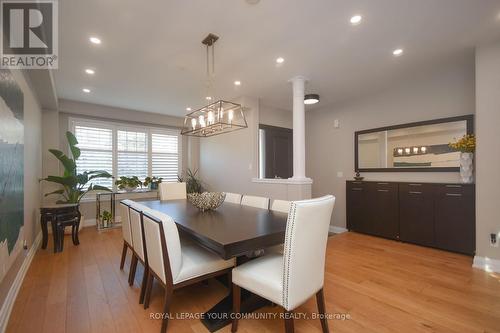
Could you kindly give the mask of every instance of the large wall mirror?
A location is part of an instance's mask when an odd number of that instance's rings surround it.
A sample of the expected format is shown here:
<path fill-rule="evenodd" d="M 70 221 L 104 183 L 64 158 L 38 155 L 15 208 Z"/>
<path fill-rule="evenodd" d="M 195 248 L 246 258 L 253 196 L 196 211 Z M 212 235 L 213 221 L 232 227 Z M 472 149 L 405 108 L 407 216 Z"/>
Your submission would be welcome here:
<path fill-rule="evenodd" d="M 473 115 L 462 116 L 419 122 L 355 132 L 355 170 L 361 172 L 416 171 L 459 171 L 459 152 L 450 148 L 448 144 L 460 138 L 464 135 L 473 133 Z"/>

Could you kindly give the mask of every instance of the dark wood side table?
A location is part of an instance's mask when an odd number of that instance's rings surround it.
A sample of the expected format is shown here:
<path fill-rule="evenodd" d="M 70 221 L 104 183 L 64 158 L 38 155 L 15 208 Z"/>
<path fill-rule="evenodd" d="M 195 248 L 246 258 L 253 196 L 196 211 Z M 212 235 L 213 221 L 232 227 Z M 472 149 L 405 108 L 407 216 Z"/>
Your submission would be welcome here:
<path fill-rule="evenodd" d="M 75 229 L 76 235 L 76 239 L 78 239 L 77 235 L 80 221 L 80 213 L 78 209 L 79 205 L 77 204 L 56 204 L 52 205 L 46 205 L 41 207 L 40 210 L 41 215 L 40 219 L 43 239 L 42 240 L 42 249 L 46 249 L 48 241 L 48 229 L 47 225 L 50 221 L 51 224 L 54 244 L 54 252 L 57 252 L 59 248 L 58 244 L 60 244 L 59 238 L 57 230 L 57 223 L 58 217 L 61 217 L 71 215 L 78 216 L 78 220 L 77 225 Z M 75 238 L 73 234 L 73 241 Z"/>

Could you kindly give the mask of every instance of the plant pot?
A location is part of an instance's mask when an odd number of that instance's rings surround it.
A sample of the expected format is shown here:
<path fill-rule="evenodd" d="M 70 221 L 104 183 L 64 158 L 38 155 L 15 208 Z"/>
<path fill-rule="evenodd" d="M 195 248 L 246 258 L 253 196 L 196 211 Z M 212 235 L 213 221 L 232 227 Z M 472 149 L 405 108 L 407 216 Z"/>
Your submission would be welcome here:
<path fill-rule="evenodd" d="M 460 155 L 460 172 L 461 182 L 467 184 L 473 183 L 473 153 L 462 152 Z"/>
<path fill-rule="evenodd" d="M 132 192 L 136 190 L 137 189 L 137 185 L 136 187 L 126 187 L 123 189 L 127 192 Z"/>

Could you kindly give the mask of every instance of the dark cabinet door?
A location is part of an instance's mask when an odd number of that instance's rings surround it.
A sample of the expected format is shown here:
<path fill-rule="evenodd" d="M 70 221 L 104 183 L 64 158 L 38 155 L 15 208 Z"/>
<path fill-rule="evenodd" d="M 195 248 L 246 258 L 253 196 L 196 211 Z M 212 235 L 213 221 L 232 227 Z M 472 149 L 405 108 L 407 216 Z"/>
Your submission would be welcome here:
<path fill-rule="evenodd" d="M 399 185 L 400 235 L 400 240 L 426 246 L 434 246 L 434 186 L 431 184 L 409 183 L 404 183 Z"/>
<path fill-rule="evenodd" d="M 398 183 L 391 183 L 379 182 L 377 183 L 371 183 L 367 186 L 368 190 L 368 194 L 369 208 L 367 212 L 368 233 L 379 236 L 392 239 L 399 239 L 399 215 L 398 192 Z"/>
<path fill-rule="evenodd" d="M 366 184 L 359 182 L 349 182 L 346 187 L 347 209 L 347 226 L 349 230 L 360 232 L 367 233 L 369 224 L 367 219 L 368 205 L 367 195 Z"/>
<path fill-rule="evenodd" d="M 469 254 L 474 254 L 475 248 L 475 205 L 474 190 L 473 186 L 465 185 L 436 185 L 435 224 L 435 243 L 437 247 L 447 250 Z"/>

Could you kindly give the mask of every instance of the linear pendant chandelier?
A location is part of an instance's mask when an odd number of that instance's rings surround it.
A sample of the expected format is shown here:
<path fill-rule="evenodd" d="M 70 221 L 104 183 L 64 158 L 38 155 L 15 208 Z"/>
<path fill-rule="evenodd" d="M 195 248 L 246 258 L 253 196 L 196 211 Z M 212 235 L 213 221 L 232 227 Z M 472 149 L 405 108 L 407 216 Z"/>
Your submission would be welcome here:
<path fill-rule="evenodd" d="M 181 133 L 183 135 L 201 137 L 209 137 L 230 132 L 248 127 L 242 106 L 239 104 L 220 99 L 205 106 L 189 113 L 185 116 L 184 123 Z M 213 75 L 214 75 L 215 56 L 214 45 L 219 37 L 213 34 L 209 34 L 201 43 L 206 45 L 207 55 L 207 89 L 208 93 L 206 98 L 208 101 L 213 100 L 211 93 Z M 210 50 L 212 55 L 212 65 L 210 69 Z"/>

